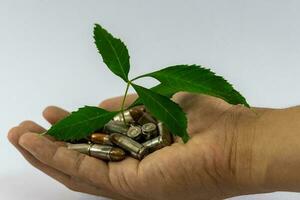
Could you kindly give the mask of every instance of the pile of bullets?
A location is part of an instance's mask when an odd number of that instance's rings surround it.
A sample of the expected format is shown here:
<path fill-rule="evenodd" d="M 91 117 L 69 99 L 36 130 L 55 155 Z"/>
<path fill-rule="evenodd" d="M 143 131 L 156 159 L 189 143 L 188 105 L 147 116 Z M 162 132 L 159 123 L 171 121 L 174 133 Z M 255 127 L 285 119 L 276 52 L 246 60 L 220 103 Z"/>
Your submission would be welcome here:
<path fill-rule="evenodd" d="M 68 149 L 72 149 L 96 158 L 109 161 L 121 161 L 128 155 L 136 159 L 140 160 L 149 154 L 164 147 L 172 144 L 173 138 L 171 134 L 162 122 L 156 119 L 148 112 L 146 110 L 144 106 L 137 106 L 124 111 L 124 116 L 120 112 L 100 130 L 90 136 L 85 143 L 75 144 L 68 143 Z"/>

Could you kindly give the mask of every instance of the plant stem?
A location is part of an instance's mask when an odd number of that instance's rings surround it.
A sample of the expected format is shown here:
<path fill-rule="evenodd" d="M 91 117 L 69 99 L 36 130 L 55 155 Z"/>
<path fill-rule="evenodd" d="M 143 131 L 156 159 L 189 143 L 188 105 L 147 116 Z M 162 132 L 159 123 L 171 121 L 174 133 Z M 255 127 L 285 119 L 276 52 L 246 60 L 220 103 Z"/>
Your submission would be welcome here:
<path fill-rule="evenodd" d="M 124 112 L 124 108 L 125 102 L 129 87 L 131 83 L 131 81 L 128 81 L 127 84 L 124 96 L 122 101 L 121 108 L 121 112 L 123 120 L 125 125 L 127 125 L 125 118 Z"/>
<path fill-rule="evenodd" d="M 147 76 L 149 74 L 143 74 L 145 75 L 141 75 L 136 77 L 129 81 L 132 82 L 136 80 Z"/>

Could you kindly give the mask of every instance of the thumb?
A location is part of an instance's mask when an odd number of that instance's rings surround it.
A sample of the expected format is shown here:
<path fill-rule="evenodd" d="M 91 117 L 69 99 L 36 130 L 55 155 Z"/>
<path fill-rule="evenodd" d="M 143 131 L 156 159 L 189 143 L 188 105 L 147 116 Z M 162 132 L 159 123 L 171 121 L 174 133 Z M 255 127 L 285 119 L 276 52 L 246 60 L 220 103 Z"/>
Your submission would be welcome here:
<path fill-rule="evenodd" d="M 233 106 L 231 105 L 221 99 L 214 97 L 206 95 L 189 93 L 185 92 L 180 92 L 173 96 L 173 100 L 180 105 L 180 106 L 187 115 L 188 121 L 188 132 L 191 134 L 202 132 L 208 128 L 214 123 L 219 120 L 220 115 L 221 116 Z"/>

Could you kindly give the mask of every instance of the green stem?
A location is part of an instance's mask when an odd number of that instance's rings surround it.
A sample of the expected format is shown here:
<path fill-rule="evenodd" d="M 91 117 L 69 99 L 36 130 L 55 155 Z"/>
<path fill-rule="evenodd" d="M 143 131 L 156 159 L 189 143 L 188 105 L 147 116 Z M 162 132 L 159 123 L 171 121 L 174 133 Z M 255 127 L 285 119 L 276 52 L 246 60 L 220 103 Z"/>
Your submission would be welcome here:
<path fill-rule="evenodd" d="M 38 135 L 43 136 L 47 134 L 47 131 L 41 133 Z"/>
<path fill-rule="evenodd" d="M 148 74 L 143 74 L 145 75 L 141 75 L 136 77 L 129 81 L 132 82 L 138 79 L 148 76 Z"/>
<path fill-rule="evenodd" d="M 128 81 L 127 84 L 124 96 L 122 101 L 121 108 L 121 112 L 123 119 L 125 125 L 127 125 L 125 118 L 124 112 L 124 108 L 125 102 L 129 87 L 131 83 L 131 81 Z"/>

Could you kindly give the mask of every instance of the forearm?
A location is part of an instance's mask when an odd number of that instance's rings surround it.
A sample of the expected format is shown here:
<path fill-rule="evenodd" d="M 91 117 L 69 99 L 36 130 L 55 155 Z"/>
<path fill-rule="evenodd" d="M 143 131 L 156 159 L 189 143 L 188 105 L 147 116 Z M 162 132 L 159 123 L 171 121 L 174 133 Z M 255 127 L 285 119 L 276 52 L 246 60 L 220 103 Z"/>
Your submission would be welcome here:
<path fill-rule="evenodd" d="M 257 121 L 255 131 L 256 129 L 256 143 L 254 146 L 254 152 L 256 152 L 256 157 L 257 165 L 261 165 L 261 186 L 263 190 L 269 191 L 300 191 L 300 118 L 300 107 L 293 107 L 293 108 L 273 110 L 267 112 Z"/>

